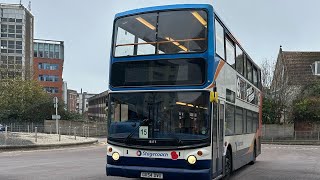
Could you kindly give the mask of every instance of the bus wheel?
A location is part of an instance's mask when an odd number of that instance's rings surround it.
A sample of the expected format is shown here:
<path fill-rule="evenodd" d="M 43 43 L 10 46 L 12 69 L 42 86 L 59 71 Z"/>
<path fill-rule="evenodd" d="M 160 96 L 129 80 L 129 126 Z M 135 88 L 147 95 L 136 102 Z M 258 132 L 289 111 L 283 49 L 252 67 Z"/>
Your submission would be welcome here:
<path fill-rule="evenodd" d="M 232 172 L 232 158 L 230 150 L 228 149 L 226 153 L 225 162 L 225 178 L 223 179 L 228 179 L 230 176 Z"/>
<path fill-rule="evenodd" d="M 253 165 L 255 163 L 256 159 L 256 144 L 254 144 L 253 156 L 253 160 L 248 164 Z"/>

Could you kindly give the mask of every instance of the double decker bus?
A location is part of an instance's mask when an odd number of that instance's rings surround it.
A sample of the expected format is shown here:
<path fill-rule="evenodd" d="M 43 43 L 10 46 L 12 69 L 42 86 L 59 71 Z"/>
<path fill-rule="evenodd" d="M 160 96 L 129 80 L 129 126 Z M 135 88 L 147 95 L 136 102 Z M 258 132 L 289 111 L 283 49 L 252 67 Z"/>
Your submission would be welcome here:
<path fill-rule="evenodd" d="M 108 136 L 106 174 L 110 176 L 119 176 L 133 178 L 177 179 L 217 179 L 230 176 L 233 171 L 249 163 L 253 164 L 256 158 L 261 152 L 261 85 L 260 69 L 251 59 L 214 11 L 212 6 L 208 4 L 185 4 L 145 8 L 133 10 L 117 14 L 115 18 L 110 67 L 110 92 L 108 102 Z"/>

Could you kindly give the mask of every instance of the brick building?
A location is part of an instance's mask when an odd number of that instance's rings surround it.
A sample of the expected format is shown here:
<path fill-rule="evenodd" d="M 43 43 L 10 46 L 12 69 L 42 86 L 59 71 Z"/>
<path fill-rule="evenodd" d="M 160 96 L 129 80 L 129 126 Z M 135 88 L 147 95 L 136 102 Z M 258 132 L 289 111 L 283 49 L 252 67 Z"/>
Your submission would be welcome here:
<path fill-rule="evenodd" d="M 34 79 L 39 81 L 42 86 L 43 86 L 44 90 L 56 97 L 63 99 L 63 80 L 62 76 L 63 72 L 64 56 L 64 41 L 41 40 L 37 39 L 34 42 L 34 60 L 33 64 L 34 72 Z"/>
<path fill-rule="evenodd" d="M 70 113 L 71 112 L 77 113 L 78 112 L 77 109 L 77 103 L 78 95 L 77 91 L 69 89 L 67 91 L 67 109 Z"/>
<path fill-rule="evenodd" d="M 281 102 L 286 107 L 283 112 L 280 122 L 286 122 L 286 118 L 290 118 L 292 111 L 292 104 L 293 102 L 307 85 L 315 84 L 316 83 L 320 83 L 320 52 L 312 52 L 290 51 L 284 51 L 280 47 L 279 54 L 277 60 L 272 83 L 271 88 L 272 96 Z"/>

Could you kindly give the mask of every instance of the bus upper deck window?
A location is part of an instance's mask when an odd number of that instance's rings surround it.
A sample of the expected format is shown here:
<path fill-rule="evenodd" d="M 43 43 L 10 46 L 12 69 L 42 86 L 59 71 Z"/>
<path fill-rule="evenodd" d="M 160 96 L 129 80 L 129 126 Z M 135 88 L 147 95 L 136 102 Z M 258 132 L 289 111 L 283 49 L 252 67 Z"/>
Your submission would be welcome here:
<path fill-rule="evenodd" d="M 193 52 L 203 52 L 207 50 L 207 13 L 202 10 L 191 10 L 187 11 L 183 10 L 184 11 L 166 11 L 162 12 L 148 13 L 125 17 L 118 19 L 115 24 L 114 51 L 114 57 L 133 56 L 142 55 L 165 54 L 190 53 Z"/>

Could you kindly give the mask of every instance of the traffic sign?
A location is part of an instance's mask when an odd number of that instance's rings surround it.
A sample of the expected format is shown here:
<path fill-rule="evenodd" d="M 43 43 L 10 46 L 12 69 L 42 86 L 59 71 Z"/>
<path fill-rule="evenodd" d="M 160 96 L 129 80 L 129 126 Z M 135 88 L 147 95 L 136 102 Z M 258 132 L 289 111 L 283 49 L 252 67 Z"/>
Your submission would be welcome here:
<path fill-rule="evenodd" d="M 61 117 L 60 115 L 59 115 L 52 115 L 52 119 L 59 119 L 60 121 Z"/>
<path fill-rule="evenodd" d="M 58 98 L 56 97 L 53 98 L 53 103 L 56 104 L 58 103 Z"/>

